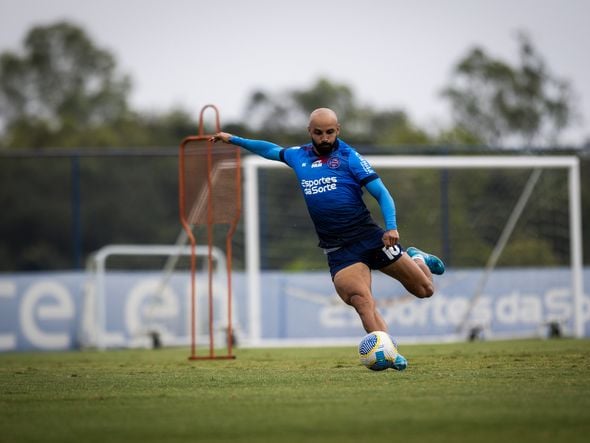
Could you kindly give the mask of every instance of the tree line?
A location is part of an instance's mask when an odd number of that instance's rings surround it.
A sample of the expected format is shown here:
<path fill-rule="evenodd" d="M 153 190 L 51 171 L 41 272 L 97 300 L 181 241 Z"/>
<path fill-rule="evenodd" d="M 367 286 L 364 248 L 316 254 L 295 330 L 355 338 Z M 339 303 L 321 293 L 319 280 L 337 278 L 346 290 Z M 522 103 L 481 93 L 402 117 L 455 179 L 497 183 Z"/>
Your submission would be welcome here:
<path fill-rule="evenodd" d="M 184 109 L 146 112 L 132 108 L 128 99 L 134 83 L 129 76 L 120 72 L 114 55 L 91 40 L 83 28 L 67 21 L 32 28 L 24 38 L 22 49 L 0 53 L 0 204 L 3 208 L 0 224 L 4 239 L 0 245 L 0 270 L 64 269 L 74 266 L 75 249 L 82 247 L 82 257 L 108 243 L 171 243 L 178 232 L 177 203 L 171 196 L 177 193 L 176 160 L 171 154 L 159 155 L 155 148 L 174 147 L 187 135 L 195 133 L 196 118 Z M 575 122 L 577 114 L 572 84 L 553 74 L 527 35 L 521 34 L 517 37 L 518 63 L 514 64 L 495 58 L 480 47 L 470 48 L 454 66 L 449 84 L 441 91 L 441 100 L 446 100 L 454 117 L 450 126 L 433 132 L 416 124 L 403 109 L 378 109 L 362 104 L 351 86 L 320 77 L 308 88 L 279 91 L 255 90 L 250 93 L 242 119 L 224 124 L 224 130 L 254 138 L 269 139 L 283 145 L 294 145 L 304 140 L 309 111 L 321 106 L 331 107 L 338 113 L 348 142 L 364 149 L 363 153 L 473 153 L 500 148 L 523 147 L 560 148 L 560 135 Z M 140 155 L 121 157 L 70 154 L 57 148 L 77 148 L 78 152 L 109 152 L 110 147 L 132 152 L 144 147 Z M 38 152 L 37 157 L 17 153 Z M 293 263 L 282 263 L 279 267 L 294 267 Z"/>
<path fill-rule="evenodd" d="M 552 72 L 527 35 L 521 32 L 517 39 L 519 62 L 512 64 L 492 56 L 480 47 L 473 47 L 454 65 L 449 83 L 440 92 L 441 99 L 449 104 L 453 118 L 451 125 L 434 133 L 417 125 L 403 109 L 378 109 L 361 104 L 350 86 L 319 77 L 309 89 L 295 89 L 276 92 L 257 90 L 250 93 L 242 119 L 227 125 L 251 135 L 272 138 L 280 142 L 299 141 L 310 111 L 321 106 L 330 107 L 338 112 L 350 142 L 385 148 L 400 145 L 478 145 L 498 147 L 515 146 L 558 146 L 561 133 L 574 123 L 577 115 L 572 85 Z M 194 131 L 196 118 L 183 109 L 150 113 L 134 109 L 128 104 L 133 80 L 118 69 L 116 57 L 93 41 L 82 28 L 68 21 L 32 28 L 24 38 L 22 49 L 0 53 L 0 120 L 2 124 L 0 146 L 5 149 L 63 147 L 136 147 L 176 145 L 179 138 Z"/>

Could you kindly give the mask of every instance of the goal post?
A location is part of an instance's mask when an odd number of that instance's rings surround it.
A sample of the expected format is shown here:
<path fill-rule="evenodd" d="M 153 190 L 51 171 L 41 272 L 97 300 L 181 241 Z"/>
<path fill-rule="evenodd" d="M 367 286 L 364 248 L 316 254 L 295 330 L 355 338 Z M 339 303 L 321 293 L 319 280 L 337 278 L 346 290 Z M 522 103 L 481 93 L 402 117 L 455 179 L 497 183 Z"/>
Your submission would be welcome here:
<path fill-rule="evenodd" d="M 569 288 L 571 292 L 572 312 L 571 335 L 582 338 L 585 334 L 582 247 L 581 201 L 579 159 L 573 156 L 386 156 L 364 156 L 391 190 L 397 205 L 401 193 L 411 193 L 414 200 L 423 203 L 422 217 L 427 218 L 431 203 L 427 197 L 421 197 L 425 190 L 399 179 L 392 187 L 388 174 L 400 175 L 407 171 L 448 171 L 458 175 L 472 170 L 470 177 L 465 179 L 463 195 L 471 195 L 470 184 L 489 176 L 486 180 L 497 184 L 500 191 L 488 198 L 496 198 L 495 204 L 502 211 L 478 212 L 475 204 L 471 217 L 485 219 L 482 227 L 477 226 L 479 220 L 473 221 L 473 231 L 493 240 L 491 250 L 499 239 L 501 229 L 508 223 L 509 213 L 515 206 L 533 170 L 546 171 L 548 181 L 559 180 L 559 192 L 566 193 L 555 200 L 556 208 L 544 208 L 550 204 L 542 201 L 550 196 L 539 197 L 532 189 L 532 202 L 522 201 L 524 214 L 534 202 L 538 210 L 552 212 L 546 216 L 558 225 L 554 230 L 556 235 L 562 235 L 564 267 L 569 270 Z M 263 322 L 262 316 L 261 275 L 263 264 L 261 245 L 262 239 L 260 212 L 261 201 L 271 189 L 259 186 L 261 171 L 277 171 L 288 168 L 284 163 L 267 160 L 257 156 L 249 156 L 243 159 L 244 177 L 244 190 L 246 269 L 248 280 L 249 304 L 248 309 L 249 343 L 254 346 L 264 344 L 261 326 Z M 412 240 L 422 244 L 422 239 L 412 221 L 405 219 L 401 225 L 403 237 L 407 231 L 412 232 Z M 401 205 L 398 218 L 404 218 L 404 212 L 420 213 L 420 209 Z M 520 251 L 511 253 L 525 255 L 527 242 L 523 239 L 519 243 Z M 519 176 L 515 186 L 505 174 L 515 174 Z M 547 171 L 558 171 L 559 178 L 555 178 Z M 308 229 L 305 235 L 311 237 L 316 234 Z M 508 190 L 512 192 L 506 197 L 501 193 Z M 456 334 L 455 339 L 463 339 L 463 334 Z M 544 183 L 546 187 L 551 190 L 551 183 Z M 539 267 L 545 266 L 546 262 L 539 262 Z M 456 200 L 467 197 L 453 196 Z M 484 263 L 475 267 L 483 269 Z M 559 238 L 552 244 L 560 244 Z M 535 267 L 528 263 L 522 266 Z M 436 281 L 445 281 L 444 276 Z M 451 213 L 449 223 L 453 225 Z M 518 265 L 502 264 L 506 267 Z M 295 180 L 291 186 L 298 186 Z M 511 222 L 518 224 L 518 218 Z M 373 211 L 375 217 L 381 216 Z"/>
<path fill-rule="evenodd" d="M 102 350 L 119 347 L 153 347 L 155 339 L 160 346 L 185 346 L 191 343 L 190 316 L 190 294 L 187 276 L 188 262 L 193 252 L 207 264 L 210 254 L 214 260 L 212 270 L 205 267 L 199 271 L 203 277 L 212 271 L 215 290 L 215 303 L 218 307 L 214 321 L 216 326 L 215 333 L 220 340 L 228 327 L 224 314 L 227 310 L 227 274 L 226 258 L 221 249 L 215 247 L 211 250 L 206 246 L 197 246 L 194 251 L 187 245 L 117 244 L 104 246 L 88 257 L 86 268 L 87 278 L 84 287 L 84 297 L 82 305 L 82 318 L 79 326 L 78 339 L 81 347 Z M 201 324 L 197 333 L 202 340 L 207 340 L 210 331 L 208 318 L 200 313 Z M 176 257 L 176 265 L 174 271 L 162 276 L 162 263 Z M 205 302 L 206 284 L 200 283 L 201 303 Z"/>

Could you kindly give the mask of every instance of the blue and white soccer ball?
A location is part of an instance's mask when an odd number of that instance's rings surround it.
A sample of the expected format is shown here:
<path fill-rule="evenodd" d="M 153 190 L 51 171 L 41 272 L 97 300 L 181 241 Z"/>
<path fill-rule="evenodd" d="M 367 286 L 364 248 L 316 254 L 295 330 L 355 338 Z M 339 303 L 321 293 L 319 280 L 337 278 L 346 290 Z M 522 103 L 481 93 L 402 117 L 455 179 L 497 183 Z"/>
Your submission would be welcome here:
<path fill-rule="evenodd" d="M 381 371 L 389 368 L 393 368 L 394 363 L 398 354 L 397 348 L 390 336 L 386 332 L 380 331 L 375 331 L 368 334 L 360 340 L 358 351 L 361 364 L 370 369 L 376 371 Z"/>

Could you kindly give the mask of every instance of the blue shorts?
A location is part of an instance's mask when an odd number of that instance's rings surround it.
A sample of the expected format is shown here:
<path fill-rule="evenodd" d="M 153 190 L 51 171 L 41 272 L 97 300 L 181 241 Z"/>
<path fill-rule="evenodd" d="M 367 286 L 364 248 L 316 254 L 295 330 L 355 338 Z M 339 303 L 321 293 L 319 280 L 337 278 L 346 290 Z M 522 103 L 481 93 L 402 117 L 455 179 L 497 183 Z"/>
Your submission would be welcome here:
<path fill-rule="evenodd" d="M 356 242 L 326 253 L 331 275 L 333 280 L 337 272 L 347 267 L 356 263 L 363 263 L 373 270 L 380 269 L 398 260 L 403 254 L 403 249 L 400 244 L 396 245 L 400 248 L 400 253 L 395 255 L 391 260 L 382 249 L 384 246 L 382 239 L 383 230 L 381 233 L 377 232 L 374 236 Z"/>

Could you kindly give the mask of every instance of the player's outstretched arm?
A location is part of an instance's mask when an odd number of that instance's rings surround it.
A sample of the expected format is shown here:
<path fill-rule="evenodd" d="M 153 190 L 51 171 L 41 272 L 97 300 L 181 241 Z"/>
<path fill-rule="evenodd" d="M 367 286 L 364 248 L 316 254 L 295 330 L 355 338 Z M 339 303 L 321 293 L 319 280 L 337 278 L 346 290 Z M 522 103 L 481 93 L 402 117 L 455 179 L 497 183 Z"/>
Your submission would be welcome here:
<path fill-rule="evenodd" d="M 385 226 L 386 232 L 383 237 L 384 244 L 387 246 L 393 246 L 399 242 L 399 234 L 397 230 L 396 214 L 395 205 L 392 197 L 380 178 L 378 178 L 366 184 L 366 188 L 369 192 L 379 203 L 386 227 Z"/>
<path fill-rule="evenodd" d="M 233 144 L 244 148 L 258 155 L 271 160 L 280 160 L 280 153 L 283 149 L 282 147 L 273 143 L 267 141 L 246 139 L 225 132 L 221 132 L 214 135 L 210 140 L 214 142 L 221 141 L 225 143 Z"/>

